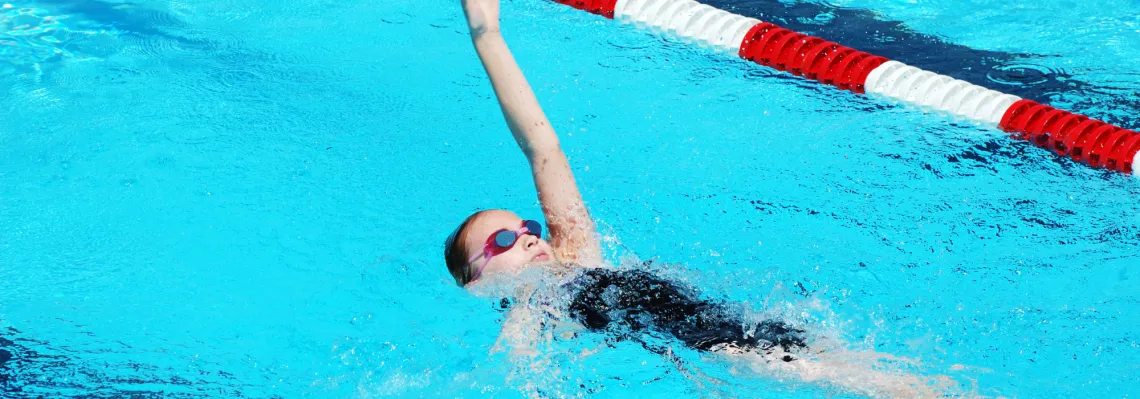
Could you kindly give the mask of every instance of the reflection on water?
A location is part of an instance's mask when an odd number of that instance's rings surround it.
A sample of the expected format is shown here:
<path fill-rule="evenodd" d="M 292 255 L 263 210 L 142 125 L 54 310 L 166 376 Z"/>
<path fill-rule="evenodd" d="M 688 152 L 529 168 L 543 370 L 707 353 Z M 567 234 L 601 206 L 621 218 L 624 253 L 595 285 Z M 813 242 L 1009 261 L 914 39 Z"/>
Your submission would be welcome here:
<path fill-rule="evenodd" d="M 1055 56 L 1048 54 L 1015 53 L 974 48 L 949 41 L 936 35 L 915 31 L 902 22 L 886 18 L 872 10 L 836 6 L 827 2 L 738 0 L 707 0 L 703 3 L 726 10 L 778 24 L 792 30 L 822 37 L 850 47 L 903 62 L 916 67 L 932 71 L 1028 99 L 1065 106 L 1074 111 L 1092 114 L 1096 118 L 1127 127 L 1136 127 L 1137 121 L 1134 110 L 1140 108 L 1140 100 L 1134 92 L 1115 87 L 1104 87 L 1075 77 L 1068 71 L 1051 69 L 1035 65 L 1035 61 Z M 1082 101 L 1069 103 L 1063 98 L 1074 95 L 1083 97 Z"/>
<path fill-rule="evenodd" d="M 74 23 L 73 19 L 66 15 L 54 14 L 44 9 L 32 8 L 18 8 L 8 5 L 0 11 L 0 74 L 42 74 L 47 69 L 56 67 L 60 61 L 67 59 L 78 60 L 106 57 L 117 50 L 115 37 L 117 33 L 112 29 L 102 28 L 86 23 Z"/>
<path fill-rule="evenodd" d="M 0 327 L 0 398 L 37 398 L 58 396 L 93 398 L 141 398 L 200 397 L 211 394 L 221 397 L 245 397 L 232 380 L 232 375 L 223 371 L 186 368 L 180 371 L 137 361 L 141 356 L 131 354 L 134 348 L 120 342 L 104 342 L 98 347 L 80 349 L 74 346 L 61 346 L 29 336 L 13 327 Z"/>

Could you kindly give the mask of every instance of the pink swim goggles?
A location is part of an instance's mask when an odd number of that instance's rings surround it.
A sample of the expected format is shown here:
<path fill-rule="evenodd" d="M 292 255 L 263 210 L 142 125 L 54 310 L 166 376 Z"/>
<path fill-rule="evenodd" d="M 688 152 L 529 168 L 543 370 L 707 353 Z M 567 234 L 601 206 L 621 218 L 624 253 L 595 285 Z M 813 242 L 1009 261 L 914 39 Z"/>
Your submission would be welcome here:
<path fill-rule="evenodd" d="M 502 229 L 495 232 L 488 238 L 482 250 L 469 260 L 467 264 L 471 264 L 481 257 L 485 257 L 485 260 L 481 266 L 477 268 L 470 281 L 474 281 L 478 279 L 483 269 L 493 257 L 508 251 L 517 243 L 519 238 L 526 233 L 542 239 L 542 227 L 539 222 L 532 220 L 524 220 L 521 227 L 517 230 Z"/>

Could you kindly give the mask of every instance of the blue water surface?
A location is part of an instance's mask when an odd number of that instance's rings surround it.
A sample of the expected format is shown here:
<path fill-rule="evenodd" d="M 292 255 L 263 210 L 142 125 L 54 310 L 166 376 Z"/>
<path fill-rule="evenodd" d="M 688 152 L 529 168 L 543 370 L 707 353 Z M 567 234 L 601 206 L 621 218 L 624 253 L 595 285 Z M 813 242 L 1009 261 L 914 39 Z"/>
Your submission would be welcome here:
<path fill-rule="evenodd" d="M 442 263 L 441 241 L 467 214 L 482 208 L 507 208 L 532 219 L 541 217 L 527 165 L 509 134 L 469 40 L 457 0 L 205 0 L 199 1 L 9 0 L 0 7 L 0 397 L 344 398 L 349 397 L 697 397 L 816 398 L 850 397 L 834 389 L 752 374 L 723 360 L 678 347 L 675 359 L 593 335 L 552 343 L 532 361 L 522 363 L 495 349 L 504 312 L 499 301 L 474 297 L 455 287 Z M 654 259 L 653 269 L 753 311 L 783 314 L 806 328 L 839 336 L 853 349 L 892 353 L 918 361 L 904 371 L 953 377 L 966 393 L 1021 398 L 1136 398 L 1140 379 L 1140 179 L 1089 168 L 989 130 L 817 84 L 542 0 L 503 2 L 503 31 L 556 129 L 615 263 Z M 1140 126 L 1140 1 L 852 0 L 818 1 L 718 0 L 710 4 L 990 87 L 1084 113 L 1134 129 Z"/>

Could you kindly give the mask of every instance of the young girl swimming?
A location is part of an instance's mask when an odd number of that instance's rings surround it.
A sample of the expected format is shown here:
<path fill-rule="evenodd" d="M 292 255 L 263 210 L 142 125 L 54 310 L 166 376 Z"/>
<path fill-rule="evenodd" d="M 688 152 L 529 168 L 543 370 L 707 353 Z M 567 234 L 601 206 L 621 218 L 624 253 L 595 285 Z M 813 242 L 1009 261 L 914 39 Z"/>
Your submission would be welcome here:
<path fill-rule="evenodd" d="M 652 333 L 668 335 L 692 349 L 722 355 L 768 375 L 790 376 L 803 381 L 832 385 L 851 392 L 880 397 L 936 397 L 951 386 L 944 377 L 928 378 L 872 369 L 873 360 L 899 359 L 879 354 L 838 349 L 820 350 L 812 347 L 803 330 L 774 319 L 747 326 L 743 317 L 731 313 L 724 304 L 704 299 L 687 287 L 641 270 L 622 270 L 587 266 L 604 264 L 594 223 L 585 206 L 566 157 L 556 135 L 499 31 L 499 0 L 461 0 L 473 43 L 491 82 L 509 129 L 529 162 L 548 229 L 544 232 L 540 223 L 523 219 L 506 210 L 491 210 L 475 213 L 462 222 L 444 243 L 447 268 L 458 285 L 474 293 L 494 281 L 518 280 L 520 273 L 536 270 L 565 278 L 552 280 L 567 292 L 569 299 L 562 316 L 591 331 L 622 331 L 625 339 L 637 340 L 639 334 Z M 526 323 L 536 318 L 525 313 L 527 306 L 513 308 L 504 326 L 505 340 L 517 342 L 528 336 Z"/>

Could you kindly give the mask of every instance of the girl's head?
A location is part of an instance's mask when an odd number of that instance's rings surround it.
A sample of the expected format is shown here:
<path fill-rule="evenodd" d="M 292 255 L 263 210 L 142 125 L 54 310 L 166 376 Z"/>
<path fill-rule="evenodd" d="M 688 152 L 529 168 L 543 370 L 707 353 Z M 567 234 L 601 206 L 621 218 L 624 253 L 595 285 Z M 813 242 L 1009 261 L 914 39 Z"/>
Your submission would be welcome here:
<path fill-rule="evenodd" d="M 542 238 L 541 226 L 534 222 L 525 221 L 513 213 L 502 210 L 488 210 L 475 213 L 464 220 L 445 242 L 444 254 L 448 269 L 458 285 L 464 286 L 473 281 L 495 274 L 507 272 L 517 272 L 530 263 L 554 261 L 552 247 Z"/>

